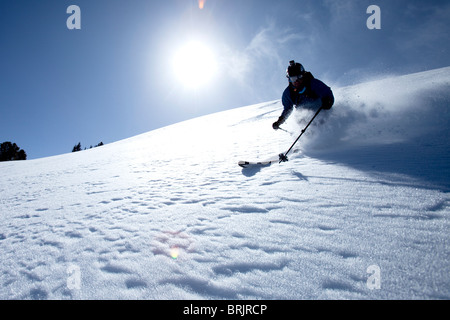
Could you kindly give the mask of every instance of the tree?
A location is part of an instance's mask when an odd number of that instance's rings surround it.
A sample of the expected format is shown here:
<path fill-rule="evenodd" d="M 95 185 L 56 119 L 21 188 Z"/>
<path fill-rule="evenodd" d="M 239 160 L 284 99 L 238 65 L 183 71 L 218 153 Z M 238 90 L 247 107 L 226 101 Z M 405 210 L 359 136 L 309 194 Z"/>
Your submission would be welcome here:
<path fill-rule="evenodd" d="M 81 143 L 79 142 L 78 144 L 73 147 L 72 152 L 82 151 L 81 150 Z"/>
<path fill-rule="evenodd" d="M 16 143 L 7 142 L 3 142 L 0 146 L 0 161 L 22 160 L 26 160 L 27 156 L 25 151 L 19 148 Z"/>

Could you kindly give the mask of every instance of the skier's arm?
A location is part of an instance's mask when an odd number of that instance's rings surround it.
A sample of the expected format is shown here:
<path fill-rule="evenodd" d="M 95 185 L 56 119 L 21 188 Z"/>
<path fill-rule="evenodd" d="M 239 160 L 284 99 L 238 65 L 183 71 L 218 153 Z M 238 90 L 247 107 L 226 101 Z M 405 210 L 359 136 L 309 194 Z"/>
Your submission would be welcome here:
<path fill-rule="evenodd" d="M 276 122 L 273 123 L 272 128 L 276 130 L 278 129 L 280 125 L 284 123 L 285 121 L 290 115 L 293 109 L 293 103 L 291 99 L 289 87 L 288 86 L 283 93 L 282 98 L 282 103 L 284 108 L 282 113 L 281 115 Z"/>
<path fill-rule="evenodd" d="M 281 118 L 283 118 L 283 122 L 289 117 L 293 110 L 293 106 L 294 104 L 292 100 L 289 87 L 287 87 L 283 93 L 282 98 L 282 102 L 284 109 L 280 117 Z"/>
<path fill-rule="evenodd" d="M 329 87 L 321 81 L 317 79 L 313 79 L 315 80 L 311 83 L 311 89 L 321 98 L 322 104 L 322 108 L 327 110 L 331 108 L 333 106 L 334 102 L 334 96 L 330 87 Z"/>

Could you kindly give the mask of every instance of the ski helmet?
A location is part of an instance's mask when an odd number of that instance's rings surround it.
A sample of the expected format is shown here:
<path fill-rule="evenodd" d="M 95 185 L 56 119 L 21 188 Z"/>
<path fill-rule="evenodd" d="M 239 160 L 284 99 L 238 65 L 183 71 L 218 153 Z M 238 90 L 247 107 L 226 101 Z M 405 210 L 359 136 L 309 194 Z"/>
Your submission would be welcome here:
<path fill-rule="evenodd" d="M 305 72 L 305 70 L 301 63 L 296 62 L 293 60 L 292 59 L 289 63 L 289 66 L 286 71 L 286 77 L 288 78 L 296 76 L 302 76 Z"/>

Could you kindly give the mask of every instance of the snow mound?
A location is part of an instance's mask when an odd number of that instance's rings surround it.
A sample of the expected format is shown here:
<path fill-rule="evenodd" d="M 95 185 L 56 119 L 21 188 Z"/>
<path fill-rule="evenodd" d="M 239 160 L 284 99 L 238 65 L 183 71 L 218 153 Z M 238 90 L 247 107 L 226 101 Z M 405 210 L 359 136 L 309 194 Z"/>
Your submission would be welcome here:
<path fill-rule="evenodd" d="M 305 154 L 323 159 L 337 161 L 363 169 L 401 173 L 418 177 L 450 188 L 450 172 L 449 168 L 450 158 L 450 95 L 448 91 L 450 87 L 449 67 L 405 76 L 393 77 L 335 90 L 336 104 L 331 112 L 323 111 L 317 125 L 308 131 L 300 145 Z M 296 117 L 303 119 L 310 115 L 299 112 Z"/>

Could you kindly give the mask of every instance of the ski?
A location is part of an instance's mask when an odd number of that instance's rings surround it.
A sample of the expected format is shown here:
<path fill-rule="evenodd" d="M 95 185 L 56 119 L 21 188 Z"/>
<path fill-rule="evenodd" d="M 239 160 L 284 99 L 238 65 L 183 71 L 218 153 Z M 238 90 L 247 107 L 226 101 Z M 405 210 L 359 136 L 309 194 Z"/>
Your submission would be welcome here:
<path fill-rule="evenodd" d="M 268 166 L 274 163 L 278 162 L 278 160 L 268 160 L 266 161 L 239 161 L 238 164 L 240 166 L 243 168 L 247 168 L 253 166 Z"/>
<path fill-rule="evenodd" d="M 239 160 L 238 165 L 244 168 L 246 168 L 254 166 L 261 166 L 259 167 L 269 166 L 273 163 L 280 163 L 289 161 L 289 160 L 285 153 L 281 153 L 278 155 L 278 159 L 274 158 L 270 160 L 262 161 L 240 161 Z M 300 152 L 300 149 L 294 149 L 291 153 L 296 153 Z"/>
<path fill-rule="evenodd" d="M 279 155 L 277 160 L 277 158 L 273 158 L 269 160 L 261 161 L 240 161 L 239 160 L 238 165 L 244 168 L 246 168 L 254 166 L 260 166 L 264 167 L 265 166 L 269 166 L 273 163 L 279 163 L 283 162 L 288 161 L 287 157 L 282 153 L 280 154 Z"/>

